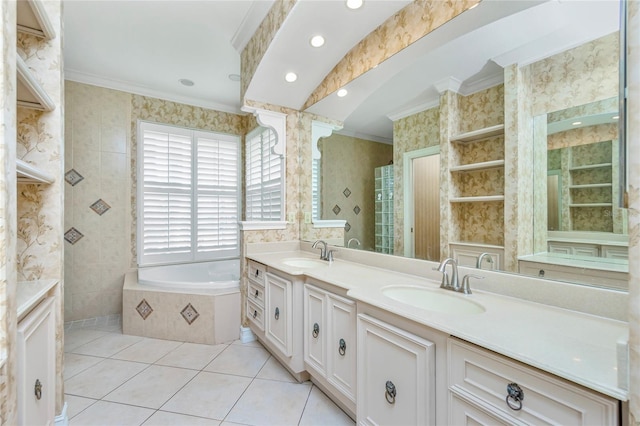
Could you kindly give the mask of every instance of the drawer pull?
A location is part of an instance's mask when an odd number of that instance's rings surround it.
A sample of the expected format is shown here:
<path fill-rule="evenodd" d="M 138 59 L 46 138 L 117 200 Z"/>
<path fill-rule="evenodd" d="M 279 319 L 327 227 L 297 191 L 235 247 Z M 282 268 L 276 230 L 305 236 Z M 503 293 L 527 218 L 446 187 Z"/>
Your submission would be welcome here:
<path fill-rule="evenodd" d="M 256 269 L 255 272 L 255 277 L 258 277 L 259 275 L 259 269 Z"/>
<path fill-rule="evenodd" d="M 253 317 L 254 318 L 258 317 L 257 316 L 257 310 L 254 310 Z"/>
<path fill-rule="evenodd" d="M 346 352 L 346 344 L 345 340 L 341 338 L 339 341 L 339 354 L 342 356 L 344 356 Z"/>
<path fill-rule="evenodd" d="M 37 400 L 40 400 L 42 396 L 42 385 L 39 379 L 37 379 L 35 383 L 34 392 Z"/>
<path fill-rule="evenodd" d="M 259 290 L 256 289 L 255 294 L 255 298 L 258 298 L 259 296 Z"/>
<path fill-rule="evenodd" d="M 279 320 L 280 312 L 278 307 L 276 307 L 275 312 L 275 319 L 278 320 Z"/>
<path fill-rule="evenodd" d="M 389 404 L 395 404 L 396 392 L 396 388 L 394 384 L 390 381 L 387 381 L 386 384 L 385 398 Z"/>
<path fill-rule="evenodd" d="M 542 269 L 540 269 L 538 275 L 540 277 L 544 277 L 545 275 L 545 271 Z"/>
<path fill-rule="evenodd" d="M 506 398 L 506 402 L 509 407 L 510 408 L 515 411 L 518 411 L 522 409 L 523 405 L 524 394 L 521 388 L 515 383 L 510 383 L 507 387 L 508 394 Z"/>
<path fill-rule="evenodd" d="M 314 338 L 317 338 L 319 335 L 319 327 L 318 323 L 314 323 L 313 328 L 312 334 Z"/>

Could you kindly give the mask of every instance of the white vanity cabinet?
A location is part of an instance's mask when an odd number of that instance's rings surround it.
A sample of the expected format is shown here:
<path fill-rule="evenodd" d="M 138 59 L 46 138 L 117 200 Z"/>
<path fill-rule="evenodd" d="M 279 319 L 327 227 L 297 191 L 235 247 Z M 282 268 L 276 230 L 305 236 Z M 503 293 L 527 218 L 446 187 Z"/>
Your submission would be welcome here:
<path fill-rule="evenodd" d="M 283 355 L 288 357 L 292 355 L 293 347 L 293 303 L 292 296 L 293 290 L 291 281 L 268 272 L 267 271 L 266 276 L 265 328 L 266 337 Z"/>
<path fill-rule="evenodd" d="M 23 319 L 18 323 L 17 340 L 18 369 L 17 373 L 18 409 L 18 425 L 54 425 L 56 389 L 55 366 L 56 355 L 55 348 L 55 328 L 54 297 L 48 297 L 41 302 Z"/>
<path fill-rule="evenodd" d="M 249 261 L 248 264 L 248 283 L 246 305 L 246 317 L 261 330 L 264 331 L 264 314 L 265 292 L 265 281 L 266 267 L 260 263 Z"/>
<path fill-rule="evenodd" d="M 448 342 L 449 372 L 449 424 L 461 425 L 494 424 L 531 424 L 592 425 L 618 425 L 618 401 L 502 356 L 455 338 L 450 338 Z"/>
<path fill-rule="evenodd" d="M 353 409 L 356 397 L 356 304 L 350 300 L 310 284 L 305 284 L 304 289 L 304 358 L 306 367 L 314 377 L 326 380 L 328 385 L 339 392 L 347 400 L 342 399 L 345 404 Z"/>
<path fill-rule="evenodd" d="M 435 373 L 435 347 L 434 343 L 365 314 L 358 314 L 357 321 L 358 345 L 358 364 L 357 420 L 359 425 L 432 425 L 436 423 Z"/>

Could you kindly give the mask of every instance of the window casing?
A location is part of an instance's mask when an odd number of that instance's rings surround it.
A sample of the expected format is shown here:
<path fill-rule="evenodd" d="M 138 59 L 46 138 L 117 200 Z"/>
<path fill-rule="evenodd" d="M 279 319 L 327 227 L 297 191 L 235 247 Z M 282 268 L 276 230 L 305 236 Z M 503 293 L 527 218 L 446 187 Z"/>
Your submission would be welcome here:
<path fill-rule="evenodd" d="M 245 220 L 249 222 L 265 222 L 280 221 L 284 220 L 283 196 L 284 190 L 283 167 L 283 156 L 275 153 L 274 148 L 277 143 L 276 133 L 272 129 L 264 127 L 258 127 L 247 135 L 245 151 L 246 161 L 245 177 L 246 181 Z"/>
<path fill-rule="evenodd" d="M 235 136 L 139 121 L 138 127 L 138 219 L 137 223 L 138 261 L 139 266 L 219 259 L 239 256 L 239 232 L 238 225 L 240 210 L 240 138 Z"/>

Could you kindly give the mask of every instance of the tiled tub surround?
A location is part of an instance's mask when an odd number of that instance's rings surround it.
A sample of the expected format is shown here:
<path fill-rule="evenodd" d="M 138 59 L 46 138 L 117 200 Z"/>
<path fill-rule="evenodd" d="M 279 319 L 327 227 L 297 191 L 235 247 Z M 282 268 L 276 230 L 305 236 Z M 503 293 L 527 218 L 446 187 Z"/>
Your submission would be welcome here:
<path fill-rule="evenodd" d="M 132 335 L 184 341 L 193 343 L 214 344 L 226 343 L 238 339 L 240 327 L 240 293 L 239 282 L 226 279 L 218 282 L 184 283 L 177 282 L 171 287 L 166 282 L 159 286 L 140 283 L 138 277 L 138 270 L 125 274 L 123 293 L 123 333 Z M 225 273 L 221 272 L 217 274 L 222 277 Z M 239 276 L 236 270 L 235 277 Z"/>
<path fill-rule="evenodd" d="M 476 315 L 455 315 L 432 312 L 397 302 L 383 295 L 381 289 L 391 285 L 411 285 L 428 287 L 437 291 L 442 276 L 432 269 L 437 263 L 395 257 L 341 248 L 333 263 L 313 268 L 294 268 L 281 263 L 284 258 L 317 258 L 317 251 L 310 248 L 310 243 L 290 243 L 254 244 L 248 246 L 247 257 L 291 275 L 302 275 L 347 290 L 347 296 L 357 302 L 391 312 L 419 324 L 465 340 L 622 401 L 628 400 L 626 353 L 619 353 L 619 347 L 625 348 L 628 337 L 626 294 L 619 292 L 487 271 L 482 271 L 485 280 L 474 280 L 472 284 L 473 294 L 463 297 L 481 304 L 487 311 Z M 477 270 L 459 267 L 460 277 Z"/>

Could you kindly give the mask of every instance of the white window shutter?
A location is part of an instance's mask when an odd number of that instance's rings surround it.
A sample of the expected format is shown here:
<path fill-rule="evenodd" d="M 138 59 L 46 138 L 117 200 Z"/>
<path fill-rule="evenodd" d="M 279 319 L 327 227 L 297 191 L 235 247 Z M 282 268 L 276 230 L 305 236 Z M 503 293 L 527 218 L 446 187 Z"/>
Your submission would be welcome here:
<path fill-rule="evenodd" d="M 282 195 L 283 189 L 283 157 L 274 153 L 273 149 L 277 143 L 275 132 L 266 128 L 259 128 L 247 135 L 246 150 L 246 211 L 245 215 L 247 221 L 279 221 L 283 219 L 283 199 Z"/>

